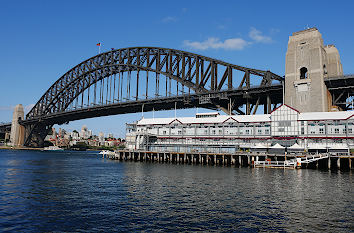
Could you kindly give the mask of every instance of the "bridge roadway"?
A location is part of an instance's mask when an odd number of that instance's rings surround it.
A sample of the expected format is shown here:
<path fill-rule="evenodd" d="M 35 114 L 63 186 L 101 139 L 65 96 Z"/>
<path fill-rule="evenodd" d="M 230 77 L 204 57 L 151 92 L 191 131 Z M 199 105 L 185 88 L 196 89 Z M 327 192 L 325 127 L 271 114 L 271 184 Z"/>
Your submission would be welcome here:
<path fill-rule="evenodd" d="M 348 110 L 352 109 L 353 111 L 352 105 L 353 103 L 347 101 L 349 97 L 353 97 L 354 95 L 354 74 L 349 74 L 351 75 L 347 75 L 336 77 L 328 77 L 324 79 L 326 85 L 328 89 L 332 96 L 332 101 L 333 105 L 337 106 L 344 110 Z"/>
<path fill-rule="evenodd" d="M 170 110 L 175 108 L 180 109 L 199 107 L 218 110 L 218 106 L 227 108 L 229 98 L 234 102 L 235 109 L 238 109 L 238 107 L 247 104 L 247 98 L 243 98 L 248 95 L 249 104 L 255 105 L 258 97 L 262 100 L 259 104 L 266 106 L 267 95 L 272 95 L 272 104 L 277 104 L 282 103 L 282 95 L 283 89 L 282 85 L 273 85 L 269 87 L 263 87 L 239 88 L 237 89 L 199 94 L 183 95 L 170 97 L 150 99 L 146 99 L 123 102 L 99 106 L 92 106 L 69 111 L 65 111 L 40 117 L 30 119 L 26 119 L 20 122 L 23 126 L 41 121 L 47 124 L 63 124 L 70 121 L 96 117 L 113 115 L 130 113 L 134 113 L 142 111 L 147 112 L 149 111 Z M 329 91 L 331 92 L 334 104 L 349 111 L 351 103 L 346 102 L 347 98 L 354 95 L 354 74 L 337 77 L 327 77 L 324 81 Z M 9 132 L 11 129 L 11 123 L 0 123 L 0 133 Z M 220 104 L 215 105 L 216 101 Z M 228 98 L 224 99 L 226 95 Z"/>
<path fill-rule="evenodd" d="M 282 85 L 274 85 L 269 87 L 255 87 L 248 89 L 242 88 L 215 92 L 211 92 L 200 94 L 188 94 L 170 97 L 136 100 L 132 101 L 120 102 L 112 104 L 96 106 L 92 106 L 69 111 L 65 111 L 20 121 L 20 124 L 25 125 L 30 125 L 39 122 L 45 122 L 46 125 L 61 124 L 71 121 L 96 117 L 97 117 L 130 113 L 145 112 L 156 110 L 156 111 L 161 110 L 182 109 L 198 107 L 212 109 L 225 108 L 227 110 L 230 98 L 235 107 L 250 104 L 256 105 L 259 96 L 261 100 L 258 104 L 267 106 L 267 96 L 272 96 L 271 100 L 273 104 L 280 104 L 282 101 Z M 271 109 L 266 109 L 266 111 L 273 110 Z"/>

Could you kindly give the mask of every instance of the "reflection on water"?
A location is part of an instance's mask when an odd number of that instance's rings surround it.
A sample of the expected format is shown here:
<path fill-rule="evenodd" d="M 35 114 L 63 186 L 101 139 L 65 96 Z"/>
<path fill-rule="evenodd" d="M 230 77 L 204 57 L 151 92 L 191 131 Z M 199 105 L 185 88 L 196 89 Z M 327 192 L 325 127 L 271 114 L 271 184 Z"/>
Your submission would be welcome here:
<path fill-rule="evenodd" d="M 92 152 L 57 152 L 9 151 L 0 150 L 0 231 L 7 231 L 123 231 L 149 231 L 153 230 L 164 231 L 236 231 L 247 232 L 270 231 L 312 231 L 345 232 L 353 231 L 353 184 L 351 172 L 340 172 L 312 170 L 255 169 L 243 168 L 120 162 L 101 159 L 98 155 Z"/>

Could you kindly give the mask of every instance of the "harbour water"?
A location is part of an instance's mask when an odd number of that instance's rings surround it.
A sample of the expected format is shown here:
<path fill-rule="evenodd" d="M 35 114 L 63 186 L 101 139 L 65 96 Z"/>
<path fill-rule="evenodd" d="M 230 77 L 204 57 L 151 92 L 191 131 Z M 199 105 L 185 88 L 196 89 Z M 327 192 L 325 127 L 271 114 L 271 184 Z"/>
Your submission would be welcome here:
<path fill-rule="evenodd" d="M 330 171 L 306 169 L 295 170 L 281 169 L 260 169 L 194 165 L 179 165 L 164 163 L 122 162 L 101 158 L 97 152 L 52 152 L 0 150 L 0 232 L 56 232 L 137 231 L 226 231 L 249 232 L 269 231 L 292 232 L 298 231 L 307 232 L 354 232 L 353 177 L 352 171 Z"/>

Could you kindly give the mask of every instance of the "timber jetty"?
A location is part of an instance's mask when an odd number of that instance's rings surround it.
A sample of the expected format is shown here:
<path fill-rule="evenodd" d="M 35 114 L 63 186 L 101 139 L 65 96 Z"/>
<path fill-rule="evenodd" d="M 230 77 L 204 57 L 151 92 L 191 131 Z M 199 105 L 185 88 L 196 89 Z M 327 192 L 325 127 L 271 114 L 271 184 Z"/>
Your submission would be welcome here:
<path fill-rule="evenodd" d="M 109 153 L 103 154 L 104 157 L 114 160 L 138 162 L 152 162 L 163 163 L 186 164 L 221 166 L 251 167 L 258 168 L 288 168 L 292 169 L 299 168 L 311 168 L 334 169 L 341 169 L 348 170 L 352 169 L 354 155 L 332 155 L 328 153 L 320 154 L 292 154 L 288 155 L 252 153 L 248 152 L 231 153 L 193 153 L 171 152 L 136 151 L 128 150 L 119 150 Z"/>

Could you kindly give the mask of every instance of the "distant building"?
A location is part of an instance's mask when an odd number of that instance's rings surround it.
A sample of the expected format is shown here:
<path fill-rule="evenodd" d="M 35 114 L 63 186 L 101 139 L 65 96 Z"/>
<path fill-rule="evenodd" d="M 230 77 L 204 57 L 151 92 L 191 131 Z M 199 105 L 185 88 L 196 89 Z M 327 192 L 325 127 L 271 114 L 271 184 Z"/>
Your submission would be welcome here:
<path fill-rule="evenodd" d="M 83 125 L 80 133 L 80 138 L 83 139 L 88 139 L 90 137 L 89 134 L 88 129 L 86 125 Z"/>
<path fill-rule="evenodd" d="M 104 145 L 105 140 L 104 135 L 103 131 L 102 133 L 101 131 L 99 134 L 99 143 L 102 145 Z"/>
<path fill-rule="evenodd" d="M 73 131 L 72 133 L 71 131 L 71 136 L 73 140 L 75 140 L 79 139 L 79 133 L 75 131 Z"/>

